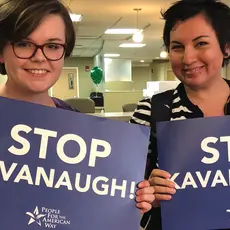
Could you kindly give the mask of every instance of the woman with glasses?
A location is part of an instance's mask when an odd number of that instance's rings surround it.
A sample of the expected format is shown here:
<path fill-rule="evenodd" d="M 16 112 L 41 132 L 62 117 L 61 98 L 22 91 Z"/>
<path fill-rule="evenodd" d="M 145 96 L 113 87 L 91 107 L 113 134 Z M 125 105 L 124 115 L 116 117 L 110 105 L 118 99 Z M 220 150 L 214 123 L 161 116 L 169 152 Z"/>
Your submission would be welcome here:
<path fill-rule="evenodd" d="M 0 54 L 0 74 L 7 74 L 7 81 L 0 89 L 0 95 L 5 97 L 12 98 L 54 107 L 62 107 L 72 109 L 60 100 L 49 97 L 48 93 L 48 89 L 53 86 L 58 79 L 61 73 L 65 58 L 69 57 L 75 44 L 75 31 L 67 9 L 58 1 L 53 0 L 49 1 L 43 0 L 36 1 L 22 0 L 6 1 L 0 5 Z"/>
<path fill-rule="evenodd" d="M 48 94 L 49 88 L 53 86 L 58 79 L 61 73 L 65 58 L 69 57 L 75 45 L 75 31 L 68 11 L 64 5 L 58 0 L 38 0 L 34 1 L 28 0 L 5 0 L 0 6 L 0 73 L 4 75 L 7 74 L 7 80 L 5 84 L 0 87 L 0 96 L 39 104 L 64 109 L 72 110 L 68 105 L 59 99 L 51 98 Z M 142 213 L 150 210 L 151 204 L 154 200 L 153 189 L 146 180 L 139 184 L 136 199 L 137 203 L 136 206 L 140 209 Z"/>

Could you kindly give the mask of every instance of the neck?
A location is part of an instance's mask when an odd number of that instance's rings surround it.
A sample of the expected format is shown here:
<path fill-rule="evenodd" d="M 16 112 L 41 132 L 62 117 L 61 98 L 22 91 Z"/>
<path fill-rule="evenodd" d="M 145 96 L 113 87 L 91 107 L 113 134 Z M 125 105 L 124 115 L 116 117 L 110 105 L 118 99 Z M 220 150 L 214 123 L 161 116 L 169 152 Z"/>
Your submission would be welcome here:
<path fill-rule="evenodd" d="M 193 88 L 185 86 L 185 89 L 186 93 L 190 100 L 194 101 L 219 100 L 219 98 L 225 98 L 227 99 L 230 93 L 228 84 L 226 82 L 223 78 L 219 78 L 218 80 L 208 83 L 210 84 L 206 86 L 201 88 L 196 87 Z"/>
<path fill-rule="evenodd" d="M 33 103 L 43 105 L 52 107 L 56 107 L 52 99 L 48 94 L 48 92 L 36 93 L 30 92 L 28 91 L 26 92 L 21 89 L 17 87 L 8 87 L 10 86 L 6 83 L 0 87 L 0 96 L 6 97 L 7 98 L 19 100 Z"/>

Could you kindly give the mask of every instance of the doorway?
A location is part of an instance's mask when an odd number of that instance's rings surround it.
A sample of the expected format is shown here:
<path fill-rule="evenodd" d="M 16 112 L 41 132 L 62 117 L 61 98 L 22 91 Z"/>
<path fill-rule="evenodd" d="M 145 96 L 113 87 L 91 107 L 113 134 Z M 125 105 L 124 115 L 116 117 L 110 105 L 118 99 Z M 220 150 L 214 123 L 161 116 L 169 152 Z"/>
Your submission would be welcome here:
<path fill-rule="evenodd" d="M 78 68 L 72 67 L 63 67 L 61 74 L 58 80 L 55 84 L 50 90 L 50 94 L 53 98 L 54 97 L 64 100 L 68 98 L 80 97 L 79 96 L 79 85 Z"/>

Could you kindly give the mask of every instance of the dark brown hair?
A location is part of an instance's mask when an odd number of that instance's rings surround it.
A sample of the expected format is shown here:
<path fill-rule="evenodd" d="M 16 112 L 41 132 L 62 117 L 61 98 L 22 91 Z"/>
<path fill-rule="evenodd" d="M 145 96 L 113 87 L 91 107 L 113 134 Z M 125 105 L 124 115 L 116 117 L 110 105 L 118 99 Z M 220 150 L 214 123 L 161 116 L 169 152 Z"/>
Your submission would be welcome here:
<path fill-rule="evenodd" d="M 4 47 L 8 42 L 13 41 L 18 41 L 27 38 L 40 24 L 43 19 L 47 16 L 51 14 L 57 14 L 61 16 L 65 24 L 66 34 L 66 49 L 65 58 L 70 56 L 74 47 L 75 41 L 75 32 L 74 27 L 67 8 L 58 0 L 6 0 L 0 4 L 0 53 L 2 53 Z M 0 65 L 0 74 L 6 74 L 5 66 L 3 62 Z"/>

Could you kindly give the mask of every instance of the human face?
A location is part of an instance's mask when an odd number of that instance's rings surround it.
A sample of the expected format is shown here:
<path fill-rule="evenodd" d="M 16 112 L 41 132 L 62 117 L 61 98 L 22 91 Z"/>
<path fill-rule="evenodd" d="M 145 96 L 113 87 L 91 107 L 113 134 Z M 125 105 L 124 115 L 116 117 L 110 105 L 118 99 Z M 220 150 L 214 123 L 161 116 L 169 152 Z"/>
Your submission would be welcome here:
<path fill-rule="evenodd" d="M 28 59 L 20 59 L 14 54 L 12 45 L 8 43 L 3 50 L 2 58 L 5 65 L 6 70 L 8 78 L 6 85 L 12 89 L 23 94 L 36 94 L 47 93 L 49 88 L 53 86 L 58 79 L 61 73 L 64 62 L 64 57 L 57 61 L 48 61 L 42 52 L 39 48 L 36 53 L 32 58 Z M 50 15 L 45 17 L 41 23 L 25 40 L 32 42 L 38 45 L 42 45 L 46 43 L 54 43 L 65 44 L 65 27 L 63 19 L 58 15 Z"/>
<path fill-rule="evenodd" d="M 172 69 L 177 78 L 188 87 L 195 88 L 200 88 L 207 87 L 210 83 L 215 81 L 221 79 L 221 72 L 223 60 L 224 56 L 222 52 L 215 32 L 211 26 L 202 14 L 199 14 L 194 17 L 187 20 L 183 22 L 178 22 L 175 26 L 170 33 L 170 37 L 169 58 L 171 63 Z"/>

